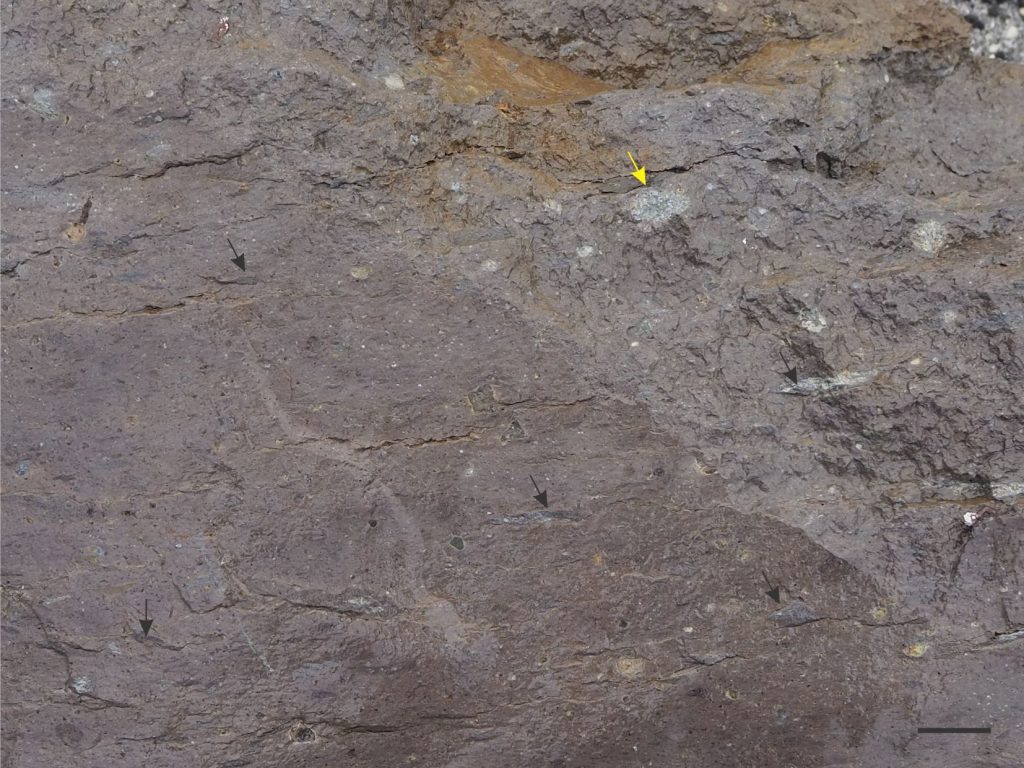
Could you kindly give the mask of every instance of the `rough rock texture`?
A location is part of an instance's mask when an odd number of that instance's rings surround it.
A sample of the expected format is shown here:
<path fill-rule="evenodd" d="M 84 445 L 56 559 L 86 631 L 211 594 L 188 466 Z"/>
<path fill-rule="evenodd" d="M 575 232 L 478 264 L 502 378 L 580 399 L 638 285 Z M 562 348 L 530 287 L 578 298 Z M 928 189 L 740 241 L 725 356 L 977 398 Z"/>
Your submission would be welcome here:
<path fill-rule="evenodd" d="M 950 5 L 960 11 L 973 28 L 971 34 L 971 51 L 976 55 L 1019 62 L 1024 62 L 1024 0 L 944 0 Z"/>
<path fill-rule="evenodd" d="M 11 766 L 740 766 L 1017 766 L 1024 763 L 1022 543 L 1024 539 L 1024 66 L 970 57 L 967 22 L 937 3 L 858 0 L 715 2 L 399 2 L 131 3 L 8 3 L 3 52 L 3 766 Z M 991 735 L 918 735 L 918 726 L 992 726 Z M 633 180 L 627 150 L 647 168 L 647 187 Z M 146 599 L 153 630 L 139 628 Z M 236 269 L 228 237 L 247 263 Z"/>

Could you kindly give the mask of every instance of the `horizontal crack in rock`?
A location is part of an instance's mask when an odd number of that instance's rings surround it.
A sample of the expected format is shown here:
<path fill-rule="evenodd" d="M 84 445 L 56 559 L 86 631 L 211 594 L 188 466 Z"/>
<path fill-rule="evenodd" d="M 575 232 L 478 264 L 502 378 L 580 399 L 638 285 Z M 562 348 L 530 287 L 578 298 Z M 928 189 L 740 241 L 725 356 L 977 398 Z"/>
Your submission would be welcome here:
<path fill-rule="evenodd" d="M 400 438 L 362 446 L 356 446 L 355 450 L 361 452 L 378 450 L 394 446 L 400 446 L 408 448 L 416 448 L 430 445 L 434 445 L 467 440 L 477 440 L 480 436 L 480 432 L 487 431 L 488 427 L 478 427 L 473 430 L 459 434 L 438 437 L 416 438 Z"/>
<path fill-rule="evenodd" d="M 216 153 L 178 161 L 171 161 L 164 164 L 154 171 L 143 173 L 138 169 L 115 175 L 119 178 L 132 178 L 149 179 L 161 177 L 169 171 L 176 168 L 183 168 L 209 164 L 222 165 L 234 159 L 237 159 L 264 145 L 263 141 L 254 141 L 241 148 L 223 153 Z"/>

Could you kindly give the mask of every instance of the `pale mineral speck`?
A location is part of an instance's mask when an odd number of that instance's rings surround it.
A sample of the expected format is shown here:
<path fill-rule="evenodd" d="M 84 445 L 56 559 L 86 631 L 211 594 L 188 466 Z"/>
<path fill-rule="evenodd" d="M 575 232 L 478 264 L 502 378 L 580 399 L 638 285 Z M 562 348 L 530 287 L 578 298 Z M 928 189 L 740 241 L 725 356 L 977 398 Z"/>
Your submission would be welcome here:
<path fill-rule="evenodd" d="M 690 205 L 690 199 L 680 188 L 663 190 L 654 188 L 644 188 L 634 194 L 631 198 L 629 208 L 633 221 L 648 223 L 655 226 L 663 224 L 686 211 Z"/>
<path fill-rule="evenodd" d="M 463 187 L 460 180 L 454 180 L 447 185 L 449 189 L 453 192 L 455 201 L 459 204 L 465 204 L 469 198 L 467 194 L 463 191 Z"/>
<path fill-rule="evenodd" d="M 765 236 L 769 235 L 778 229 L 781 225 L 782 221 L 778 214 L 762 206 L 750 210 L 746 218 L 749 225 L 758 233 Z"/>
<path fill-rule="evenodd" d="M 390 74 L 384 77 L 384 84 L 387 89 L 392 90 L 401 90 L 405 88 L 404 80 L 399 76 L 395 74 Z"/>
<path fill-rule="evenodd" d="M 914 248 L 920 251 L 931 254 L 939 252 L 945 244 L 947 239 L 947 231 L 945 225 L 939 221 L 929 220 L 915 226 L 911 234 L 911 241 Z"/>
<path fill-rule="evenodd" d="M 809 377 L 801 379 L 795 384 L 785 386 L 780 390 L 787 393 L 810 394 L 825 393 L 865 384 L 872 381 L 878 370 L 869 370 L 864 372 L 843 371 L 830 378 Z"/>
<path fill-rule="evenodd" d="M 644 659 L 633 657 L 625 657 L 617 660 L 615 664 L 616 671 L 622 676 L 629 679 L 633 679 L 638 677 L 643 673 L 645 665 Z"/>
<path fill-rule="evenodd" d="M 583 259 L 591 257 L 595 253 L 595 248 L 590 245 L 582 245 L 577 247 L 575 252 L 577 257 Z"/>
<path fill-rule="evenodd" d="M 800 326 L 806 330 L 813 333 L 821 333 L 827 326 L 827 322 L 823 315 L 816 309 L 806 309 L 800 312 Z"/>
<path fill-rule="evenodd" d="M 576 39 L 562 45 L 559 50 L 559 57 L 566 58 L 574 56 L 583 46 L 585 44 L 583 40 Z"/>
<path fill-rule="evenodd" d="M 994 482 L 990 484 L 992 496 L 997 499 L 1003 501 L 1007 501 L 1011 499 L 1024 494 L 1024 482 L 1014 482 Z"/>
<path fill-rule="evenodd" d="M 69 682 L 69 688 L 78 695 L 90 695 L 95 693 L 95 688 L 94 684 L 89 678 L 82 676 L 74 676 Z"/>
<path fill-rule="evenodd" d="M 499 264 L 496 260 L 492 259 L 487 259 L 481 263 L 480 267 L 482 271 L 489 272 L 496 272 L 499 268 Z"/>
<path fill-rule="evenodd" d="M 920 658 L 924 656 L 930 647 L 928 643 L 918 641 L 903 646 L 902 651 L 903 654 L 911 658 Z"/>

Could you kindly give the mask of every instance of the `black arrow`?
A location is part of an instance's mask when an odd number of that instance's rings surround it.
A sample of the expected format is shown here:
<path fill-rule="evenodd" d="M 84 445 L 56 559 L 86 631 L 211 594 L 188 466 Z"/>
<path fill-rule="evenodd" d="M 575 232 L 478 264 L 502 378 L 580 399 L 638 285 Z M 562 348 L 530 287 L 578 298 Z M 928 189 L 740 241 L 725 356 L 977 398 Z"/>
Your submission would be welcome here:
<path fill-rule="evenodd" d="M 541 491 L 534 480 L 531 474 L 530 479 L 538 493 L 532 497 L 534 498 L 546 508 L 548 507 L 547 491 Z"/>
<path fill-rule="evenodd" d="M 782 374 L 783 375 L 792 381 L 795 386 L 798 382 L 798 373 L 796 367 L 792 367 Z M 780 350 L 780 356 L 787 367 L 789 366 L 789 364 L 782 355 Z"/>
<path fill-rule="evenodd" d="M 765 594 L 777 603 L 781 603 L 780 596 L 780 591 L 778 586 L 773 586 L 763 570 L 762 574 L 770 589 Z"/>
<path fill-rule="evenodd" d="M 145 602 L 145 606 L 144 619 L 139 620 L 145 637 L 147 637 L 154 620 L 148 618 L 148 598 Z"/>
<path fill-rule="evenodd" d="M 228 240 L 229 244 L 235 256 L 231 261 L 244 272 L 246 270 L 245 263 L 245 257 L 244 253 L 240 255 L 238 254 L 229 238 Z"/>

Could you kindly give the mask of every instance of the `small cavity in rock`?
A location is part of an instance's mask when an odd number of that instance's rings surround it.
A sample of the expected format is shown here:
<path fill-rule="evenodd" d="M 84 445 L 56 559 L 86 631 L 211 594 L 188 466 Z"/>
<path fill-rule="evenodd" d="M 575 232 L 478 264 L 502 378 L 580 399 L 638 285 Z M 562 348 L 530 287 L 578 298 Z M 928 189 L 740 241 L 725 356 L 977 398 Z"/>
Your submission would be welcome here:
<path fill-rule="evenodd" d="M 292 727 L 289 732 L 289 741 L 296 743 L 311 743 L 317 740 L 316 732 L 310 727 L 301 723 Z"/>

